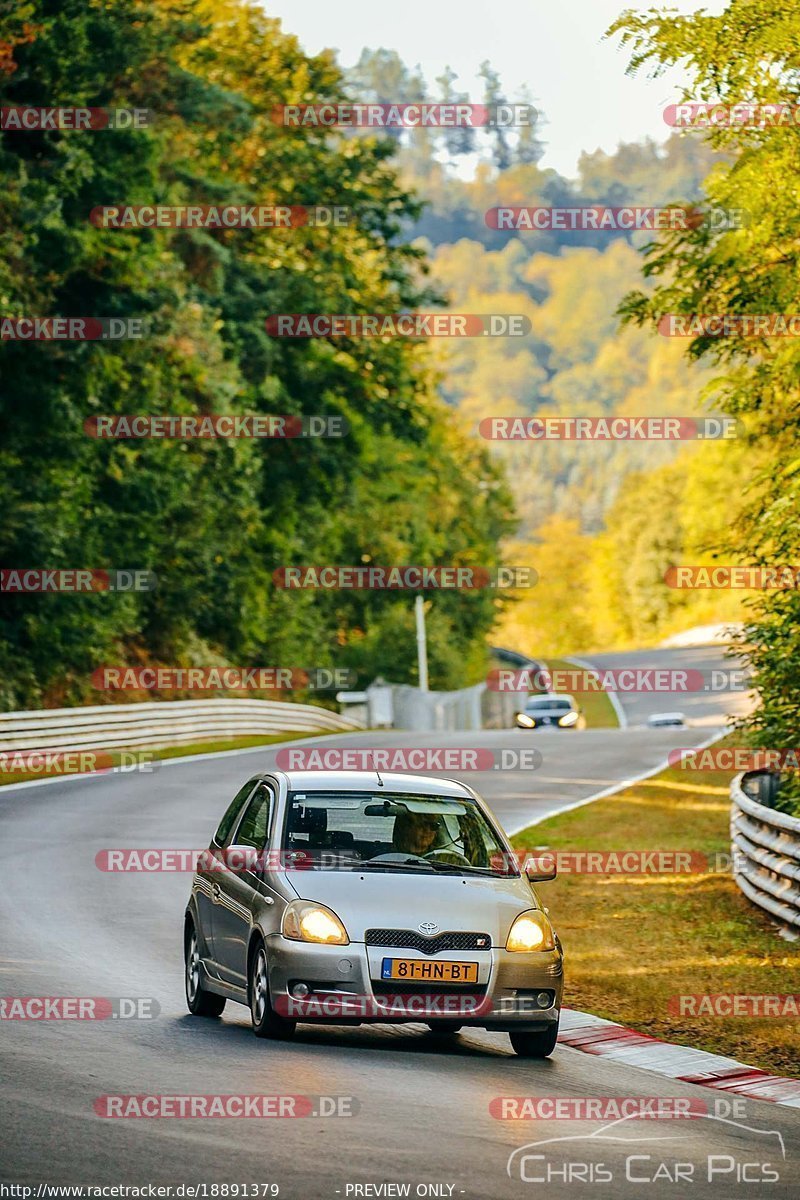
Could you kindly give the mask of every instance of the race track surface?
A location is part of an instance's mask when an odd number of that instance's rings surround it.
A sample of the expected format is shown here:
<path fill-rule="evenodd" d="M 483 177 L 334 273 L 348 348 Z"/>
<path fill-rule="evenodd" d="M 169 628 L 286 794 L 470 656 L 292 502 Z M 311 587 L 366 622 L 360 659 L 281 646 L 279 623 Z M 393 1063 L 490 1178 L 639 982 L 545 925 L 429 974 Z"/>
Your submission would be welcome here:
<path fill-rule="evenodd" d="M 505 1035 L 472 1031 L 448 1040 L 419 1025 L 348 1028 L 300 1026 L 294 1043 L 260 1042 L 251 1035 L 247 1010 L 230 1002 L 221 1020 L 197 1020 L 185 1012 L 181 954 L 182 917 L 190 883 L 189 874 L 107 874 L 95 868 L 95 853 L 109 847 L 197 847 L 206 845 L 221 813 L 244 778 L 274 761 L 275 748 L 165 765 L 153 774 L 110 776 L 0 791 L 2 887 L 0 902 L 2 995 L 153 996 L 161 1008 L 157 1019 L 95 1022 L 0 1021 L 0 1060 L 2 1064 L 0 1178 L 13 1183 L 136 1184 L 178 1184 L 279 1184 L 281 1198 L 381 1196 L 353 1188 L 390 1182 L 409 1186 L 409 1196 L 432 1194 L 480 1199 L 541 1195 L 543 1172 L 550 1174 L 547 1195 L 607 1197 L 797 1197 L 800 1193 L 800 1111 L 743 1099 L 737 1122 L 714 1119 L 713 1105 L 719 1094 L 561 1047 L 548 1062 L 535 1063 L 514 1057 Z M 319 744 L 485 746 L 497 750 L 536 745 L 543 757 L 537 771 L 493 770 L 471 778 L 510 830 L 657 766 L 672 747 L 699 744 L 720 725 L 731 697 L 698 696 L 691 729 L 630 729 L 534 734 L 519 732 L 438 735 L 354 734 Z M 288 1119 L 103 1120 L 93 1109 L 95 1098 L 108 1093 L 277 1093 L 354 1097 L 355 1116 Z M 629 1121 L 598 1140 L 599 1122 L 495 1120 L 488 1110 L 493 1097 L 526 1095 L 557 1097 L 685 1097 L 709 1103 L 712 1115 L 692 1121 Z M 686 707 L 683 701 L 636 697 L 628 702 L 632 727 L 658 708 Z M 513 1152 L 536 1139 L 576 1138 L 532 1148 L 526 1158 Z M 438 1194 L 416 1190 L 424 1185 L 440 1185 Z M 754 1183 L 775 1171 L 779 1181 Z M 718 1174 L 708 1183 L 709 1157 Z"/>

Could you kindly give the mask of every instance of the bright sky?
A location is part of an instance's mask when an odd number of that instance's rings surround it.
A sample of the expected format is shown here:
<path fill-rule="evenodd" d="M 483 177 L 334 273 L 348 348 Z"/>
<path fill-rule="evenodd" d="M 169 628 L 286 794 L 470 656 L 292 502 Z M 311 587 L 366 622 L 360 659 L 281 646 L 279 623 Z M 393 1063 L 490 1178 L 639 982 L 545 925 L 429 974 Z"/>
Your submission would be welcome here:
<path fill-rule="evenodd" d="M 618 40 L 602 41 L 605 30 L 624 8 L 664 7 L 690 13 L 702 7 L 713 15 L 725 10 L 725 0 L 671 0 L 663 5 L 650 0 L 544 0 L 405 0 L 395 5 L 372 0 L 263 0 L 268 15 L 280 17 L 286 30 L 297 35 L 307 53 L 334 47 L 343 66 L 353 65 L 363 47 L 394 49 L 409 66 L 419 65 L 430 84 L 448 64 L 460 75 L 455 86 L 480 102 L 483 83 L 475 76 L 480 62 L 488 58 L 500 75 L 507 96 L 513 101 L 520 86 L 527 83 L 536 106 L 547 119 L 542 133 L 548 147 L 542 164 L 572 177 L 580 152 L 600 148 L 611 153 L 621 141 L 637 141 L 649 135 L 661 141 L 669 131 L 662 118 L 663 107 L 675 101 L 682 76 L 678 72 L 654 81 L 641 74 L 632 79 L 625 75 L 629 54 L 619 49 Z"/>

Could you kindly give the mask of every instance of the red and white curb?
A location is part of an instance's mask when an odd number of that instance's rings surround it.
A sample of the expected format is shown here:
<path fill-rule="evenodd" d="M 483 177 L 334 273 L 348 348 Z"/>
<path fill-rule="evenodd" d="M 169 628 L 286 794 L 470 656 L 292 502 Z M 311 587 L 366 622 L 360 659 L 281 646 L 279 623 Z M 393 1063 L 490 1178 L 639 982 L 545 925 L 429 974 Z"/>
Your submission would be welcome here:
<path fill-rule="evenodd" d="M 800 1080 L 774 1075 L 739 1062 L 731 1058 L 662 1041 L 615 1023 L 578 1010 L 562 1009 L 559 1037 L 559 1043 L 587 1053 L 605 1057 L 681 1081 L 800 1109 Z"/>

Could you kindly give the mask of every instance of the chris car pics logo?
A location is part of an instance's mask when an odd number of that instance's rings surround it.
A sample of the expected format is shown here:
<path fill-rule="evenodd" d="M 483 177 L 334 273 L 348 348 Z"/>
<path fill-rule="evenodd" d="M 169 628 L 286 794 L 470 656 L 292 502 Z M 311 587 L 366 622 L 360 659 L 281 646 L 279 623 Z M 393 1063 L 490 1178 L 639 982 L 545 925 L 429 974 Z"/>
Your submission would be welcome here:
<path fill-rule="evenodd" d="M 511 1152 L 507 1164 L 507 1176 L 527 1184 L 613 1184 L 621 1195 L 641 1195 L 625 1185 L 641 1187 L 653 1184 L 675 1187 L 675 1195 L 683 1200 L 693 1185 L 705 1183 L 725 1188 L 777 1183 L 781 1178 L 781 1166 L 786 1157 L 784 1140 L 780 1130 L 759 1128 L 739 1120 L 696 1111 L 688 1128 L 684 1121 L 671 1123 L 668 1131 L 648 1120 L 640 1126 L 636 1112 L 598 1127 L 594 1132 L 537 1139 Z M 713 1122 L 704 1143 L 714 1148 L 704 1153 L 698 1149 L 697 1120 Z"/>

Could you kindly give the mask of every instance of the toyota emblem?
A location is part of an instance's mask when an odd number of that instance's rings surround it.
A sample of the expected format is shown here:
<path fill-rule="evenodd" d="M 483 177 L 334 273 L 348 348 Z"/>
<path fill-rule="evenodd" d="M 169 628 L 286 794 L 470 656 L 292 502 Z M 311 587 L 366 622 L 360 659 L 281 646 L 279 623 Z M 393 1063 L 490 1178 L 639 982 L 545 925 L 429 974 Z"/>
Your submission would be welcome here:
<path fill-rule="evenodd" d="M 439 928 L 438 924 L 429 921 L 427 922 L 423 922 L 418 925 L 418 928 L 421 933 L 427 937 L 431 937 L 438 932 Z"/>

